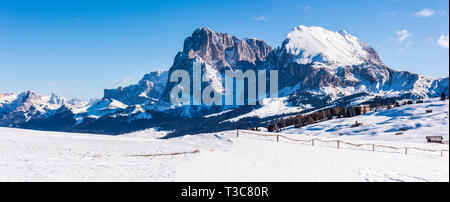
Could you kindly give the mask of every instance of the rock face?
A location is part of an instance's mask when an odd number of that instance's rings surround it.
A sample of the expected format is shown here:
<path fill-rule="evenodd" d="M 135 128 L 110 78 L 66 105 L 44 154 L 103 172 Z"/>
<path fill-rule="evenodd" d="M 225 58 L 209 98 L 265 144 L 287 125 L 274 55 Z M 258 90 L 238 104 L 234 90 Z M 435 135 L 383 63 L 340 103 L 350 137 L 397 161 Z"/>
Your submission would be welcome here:
<path fill-rule="evenodd" d="M 254 65 L 264 61 L 271 51 L 273 49 L 263 41 L 258 39 L 244 39 L 242 40 L 224 33 L 216 33 L 208 28 L 202 28 L 194 31 L 192 35 L 185 40 L 184 45 L 183 52 L 179 53 L 177 57 L 183 57 L 180 59 L 186 59 L 190 60 L 197 59 L 207 63 L 211 66 L 215 67 L 220 71 L 225 68 L 235 69 L 239 62 L 247 62 Z M 171 69 L 176 68 L 176 66 L 171 68 Z"/>
<path fill-rule="evenodd" d="M 176 56 L 173 64 L 169 71 L 169 74 L 176 70 L 185 70 L 189 72 L 192 78 L 193 62 L 199 62 L 203 64 L 202 71 L 206 74 L 211 81 L 210 83 L 223 84 L 222 76 L 226 70 L 233 70 L 240 69 L 244 70 L 249 69 L 261 68 L 266 66 L 268 57 L 272 52 L 272 48 L 262 40 L 256 39 L 238 39 L 238 38 L 225 33 L 217 33 L 208 28 L 201 28 L 194 31 L 192 36 L 185 38 L 183 51 L 178 53 Z M 177 84 L 168 82 L 166 89 L 163 94 L 164 101 L 169 101 L 169 95 L 171 90 Z M 218 87 L 213 90 L 222 94 L 223 90 L 222 85 L 214 85 Z"/>
<path fill-rule="evenodd" d="M 104 99 L 113 99 L 121 102 L 128 105 L 142 104 L 148 101 L 157 101 L 160 97 L 166 86 L 168 78 L 168 71 L 158 71 L 156 72 L 152 72 L 144 76 L 137 85 L 132 85 L 124 88 L 120 87 L 116 89 L 106 89 L 104 92 Z"/>

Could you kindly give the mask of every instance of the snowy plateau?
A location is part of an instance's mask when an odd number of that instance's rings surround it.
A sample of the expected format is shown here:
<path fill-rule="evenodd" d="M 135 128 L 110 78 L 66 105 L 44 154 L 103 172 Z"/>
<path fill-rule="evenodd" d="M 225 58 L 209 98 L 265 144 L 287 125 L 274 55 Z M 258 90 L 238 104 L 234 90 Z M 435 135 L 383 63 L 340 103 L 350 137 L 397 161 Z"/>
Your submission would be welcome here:
<path fill-rule="evenodd" d="M 449 182 L 449 153 L 427 152 L 412 149 L 406 154 L 401 150 L 378 148 L 374 151 L 369 147 L 356 148 L 343 144 L 338 150 L 334 144 L 320 143 L 314 145 L 282 139 L 278 142 L 272 137 L 266 137 L 249 134 L 241 131 L 237 137 L 237 130 L 184 136 L 168 139 L 160 139 L 169 131 L 161 131 L 154 128 L 116 136 L 39 131 L 11 128 L 0 128 L 0 181 L 177 181 L 181 182 L 188 181 L 234 181 L 242 182 L 253 181 L 287 181 L 291 182 L 317 181 L 410 182 Z M 331 120 L 298 128 L 286 128 L 281 134 L 291 138 L 302 139 L 319 138 L 325 140 L 339 140 L 355 143 L 384 145 L 396 147 L 413 147 L 436 150 L 449 150 L 449 102 L 436 99 L 426 99 L 423 103 L 373 111 L 361 116 Z M 443 136 L 445 144 L 436 144 L 426 143 L 426 136 Z M 356 129 L 350 126 L 357 121 L 364 124 Z M 400 135 L 395 135 L 402 128 L 408 128 Z M 432 113 L 425 112 L 432 109 Z"/>

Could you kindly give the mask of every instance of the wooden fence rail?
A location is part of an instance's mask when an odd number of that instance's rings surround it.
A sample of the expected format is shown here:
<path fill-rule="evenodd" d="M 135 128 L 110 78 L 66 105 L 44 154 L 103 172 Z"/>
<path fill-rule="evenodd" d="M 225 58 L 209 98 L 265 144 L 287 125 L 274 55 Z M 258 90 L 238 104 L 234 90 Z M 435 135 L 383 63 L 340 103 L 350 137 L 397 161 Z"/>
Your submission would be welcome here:
<path fill-rule="evenodd" d="M 298 139 L 291 138 L 284 135 L 276 134 L 266 134 L 258 133 L 253 131 L 237 130 L 237 137 L 239 137 L 239 133 L 243 133 L 255 135 L 265 137 L 276 137 L 276 141 L 279 142 L 280 138 L 283 138 L 292 141 L 298 142 L 311 143 L 313 147 L 315 144 L 315 142 L 332 143 L 336 143 L 336 147 L 339 149 L 341 144 L 344 144 L 356 147 L 370 146 L 372 147 L 372 151 L 375 151 L 375 147 L 384 148 L 398 150 L 404 150 L 406 155 L 408 154 L 408 150 L 416 150 L 428 152 L 440 152 L 441 157 L 442 157 L 444 152 L 449 152 L 449 150 L 440 150 L 426 149 L 415 147 L 397 147 L 384 145 L 376 144 L 357 144 L 340 140 L 325 140 L 317 138 L 310 139 L 306 140 Z"/>

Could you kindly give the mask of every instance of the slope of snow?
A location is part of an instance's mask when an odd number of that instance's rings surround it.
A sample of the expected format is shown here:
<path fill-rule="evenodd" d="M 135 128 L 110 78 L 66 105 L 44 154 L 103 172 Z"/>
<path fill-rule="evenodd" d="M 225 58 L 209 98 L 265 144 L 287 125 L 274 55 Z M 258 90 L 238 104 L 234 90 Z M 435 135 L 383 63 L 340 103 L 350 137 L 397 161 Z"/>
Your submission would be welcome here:
<path fill-rule="evenodd" d="M 225 110 L 221 112 L 208 115 L 204 116 L 205 118 L 209 118 L 213 117 L 220 116 L 229 112 L 233 111 L 233 109 L 228 109 L 230 110 Z"/>
<path fill-rule="evenodd" d="M 0 94 L 1 95 L 0 97 L 0 106 L 2 106 L 1 104 L 8 103 L 9 103 L 17 99 L 17 95 L 15 94 Z"/>
<path fill-rule="evenodd" d="M 277 115 L 283 114 L 296 113 L 312 108 L 313 107 L 309 105 L 305 105 L 300 107 L 296 107 L 291 105 L 287 102 L 288 98 L 289 97 L 284 97 L 280 98 L 268 98 L 263 100 L 262 107 L 257 109 L 255 109 L 249 113 L 241 115 L 237 117 L 227 120 L 227 122 L 235 122 L 245 118 L 253 117 L 264 118 Z"/>
<path fill-rule="evenodd" d="M 69 107 L 73 114 L 78 114 L 87 112 L 90 107 L 91 107 L 99 101 L 95 99 L 90 99 L 92 100 L 77 100 L 72 103 Z"/>
<path fill-rule="evenodd" d="M 440 181 L 449 182 L 449 157 L 439 157 L 439 153 L 434 156 L 405 155 L 401 153 L 383 152 L 373 152 L 368 150 L 338 149 L 332 147 L 303 145 L 286 141 L 276 142 L 274 138 L 265 140 L 255 137 L 241 136 L 229 150 L 205 153 L 190 161 L 179 165 L 176 172 L 176 181 L 189 182 L 193 181 L 222 182 L 238 181 L 243 182 L 263 182 L 267 181 L 276 182 L 335 182 L 401 182 L 406 181 L 419 182 Z"/>
<path fill-rule="evenodd" d="M 443 136 L 447 144 L 449 140 L 449 104 L 448 100 L 444 101 L 437 99 L 430 99 L 421 104 L 406 105 L 398 108 L 394 108 L 389 110 L 381 109 L 376 112 L 373 111 L 365 115 L 348 118 L 336 119 L 318 123 L 297 129 L 291 127 L 286 129 L 283 133 L 296 134 L 299 136 L 330 137 L 339 137 L 340 135 L 347 140 L 377 140 L 396 141 L 422 143 L 426 143 L 426 136 Z M 364 124 L 361 127 L 355 128 L 350 127 L 357 121 Z M 434 110 L 429 115 L 426 110 Z M 400 135 L 395 135 L 398 133 L 404 133 Z"/>
<path fill-rule="evenodd" d="M 146 130 L 138 131 L 122 135 L 120 136 L 125 137 L 131 137 L 140 138 L 155 139 L 162 138 L 167 135 L 170 131 L 159 131 L 158 128 L 151 128 Z"/>
<path fill-rule="evenodd" d="M 109 136 L 47 132 L 5 128 L 0 128 L 0 181 L 445 181 L 449 181 L 449 163 L 448 152 L 444 157 L 434 154 L 415 152 L 405 155 L 400 152 L 357 150 L 350 148 L 337 149 L 330 146 L 318 146 L 305 145 L 283 140 L 278 143 L 273 139 L 242 134 L 236 139 L 236 131 L 190 136 L 167 140 L 153 139 L 165 133 L 149 130 L 122 136 Z M 192 152 L 197 150 L 198 153 L 169 156 L 144 156 L 155 154 L 167 154 L 179 152 Z M 424 147 L 444 147 L 440 145 L 412 144 Z M 391 142 L 392 145 L 404 145 L 404 142 Z"/>
<path fill-rule="evenodd" d="M 370 54 L 367 50 L 368 46 L 360 41 L 360 40 L 344 31 L 337 32 L 333 32 L 320 27 L 307 27 L 302 25 L 296 28 L 288 34 L 285 44 L 286 51 L 292 55 L 297 56 L 296 61 L 301 64 L 309 64 L 315 62 L 327 63 L 331 65 L 345 66 L 358 65 L 368 61 Z"/>
<path fill-rule="evenodd" d="M 444 153 L 442 158 L 439 153 L 410 150 L 406 156 L 403 150 L 392 150 L 385 148 L 377 148 L 375 152 L 368 148 L 360 148 L 344 145 L 337 149 L 335 143 L 316 143 L 314 147 L 309 143 L 294 142 L 282 138 L 278 143 L 274 137 L 261 137 L 240 132 L 238 139 L 235 131 L 226 131 L 218 133 L 191 135 L 167 140 L 158 139 L 169 132 L 150 129 L 119 136 L 110 136 L 37 131 L 7 128 L 0 128 L 0 181 L 411 181 L 415 182 L 430 181 L 449 181 L 449 152 Z M 299 139 L 319 138 L 325 140 L 341 140 L 354 143 L 365 143 L 401 147 L 415 147 L 438 150 L 449 149 L 448 144 L 425 144 L 425 136 L 442 135 L 448 143 L 449 134 L 448 101 L 428 100 L 424 104 L 412 105 L 346 119 L 338 119 L 313 125 L 300 129 L 290 129 L 283 131 L 289 137 Z M 148 155 L 194 152 L 199 152 L 172 156 L 150 156 Z M 399 136 L 394 134 L 401 126 L 410 129 Z M 353 128 L 349 127 L 356 120 L 365 124 L 361 127 Z M 434 109 L 432 114 L 423 113 L 427 109 Z"/>
<path fill-rule="evenodd" d="M 157 157 L 133 156 L 137 155 L 167 154 L 179 152 L 191 152 L 200 149 L 200 154 L 229 145 L 231 142 L 224 138 L 212 135 L 179 138 L 168 140 L 161 140 L 143 136 L 139 134 L 133 134 L 121 136 L 108 136 L 84 134 L 48 132 L 6 128 L 0 128 L 0 181 L 173 181 L 177 164 L 192 160 L 195 155 L 161 156 Z M 140 133 L 163 133 L 149 130 Z"/>
<path fill-rule="evenodd" d="M 87 111 L 89 114 L 98 115 L 102 115 L 114 113 L 116 111 L 122 109 L 126 109 L 128 106 L 119 101 L 112 99 L 105 99 L 96 103 L 89 108 L 88 107 Z"/>

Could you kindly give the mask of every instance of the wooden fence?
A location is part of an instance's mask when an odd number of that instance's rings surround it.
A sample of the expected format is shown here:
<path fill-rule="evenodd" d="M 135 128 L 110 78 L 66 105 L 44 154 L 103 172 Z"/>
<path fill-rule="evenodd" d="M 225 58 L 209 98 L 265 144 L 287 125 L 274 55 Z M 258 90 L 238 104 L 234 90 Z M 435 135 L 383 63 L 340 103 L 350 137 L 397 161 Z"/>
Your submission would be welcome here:
<path fill-rule="evenodd" d="M 408 150 L 416 150 L 428 152 L 440 152 L 441 157 L 442 157 L 444 152 L 449 152 L 449 150 L 440 150 L 426 149 L 415 147 L 398 147 L 376 144 L 368 144 L 370 143 L 362 144 L 357 144 L 340 140 L 324 140 L 317 138 L 310 139 L 306 140 L 298 139 L 291 138 L 284 135 L 276 134 L 266 134 L 258 132 L 252 131 L 241 130 L 237 130 L 237 137 L 239 137 L 239 133 L 243 133 L 260 136 L 267 137 L 276 137 L 276 141 L 279 142 L 281 137 L 282 138 L 283 138 L 291 141 L 309 143 L 313 146 L 315 145 L 315 142 L 334 143 L 336 144 L 336 148 L 340 148 L 341 144 L 344 145 L 348 145 L 356 147 L 370 146 L 372 149 L 372 151 L 375 151 L 376 147 L 380 148 L 384 148 L 398 150 L 404 150 L 404 151 L 406 155 L 408 154 Z"/>

